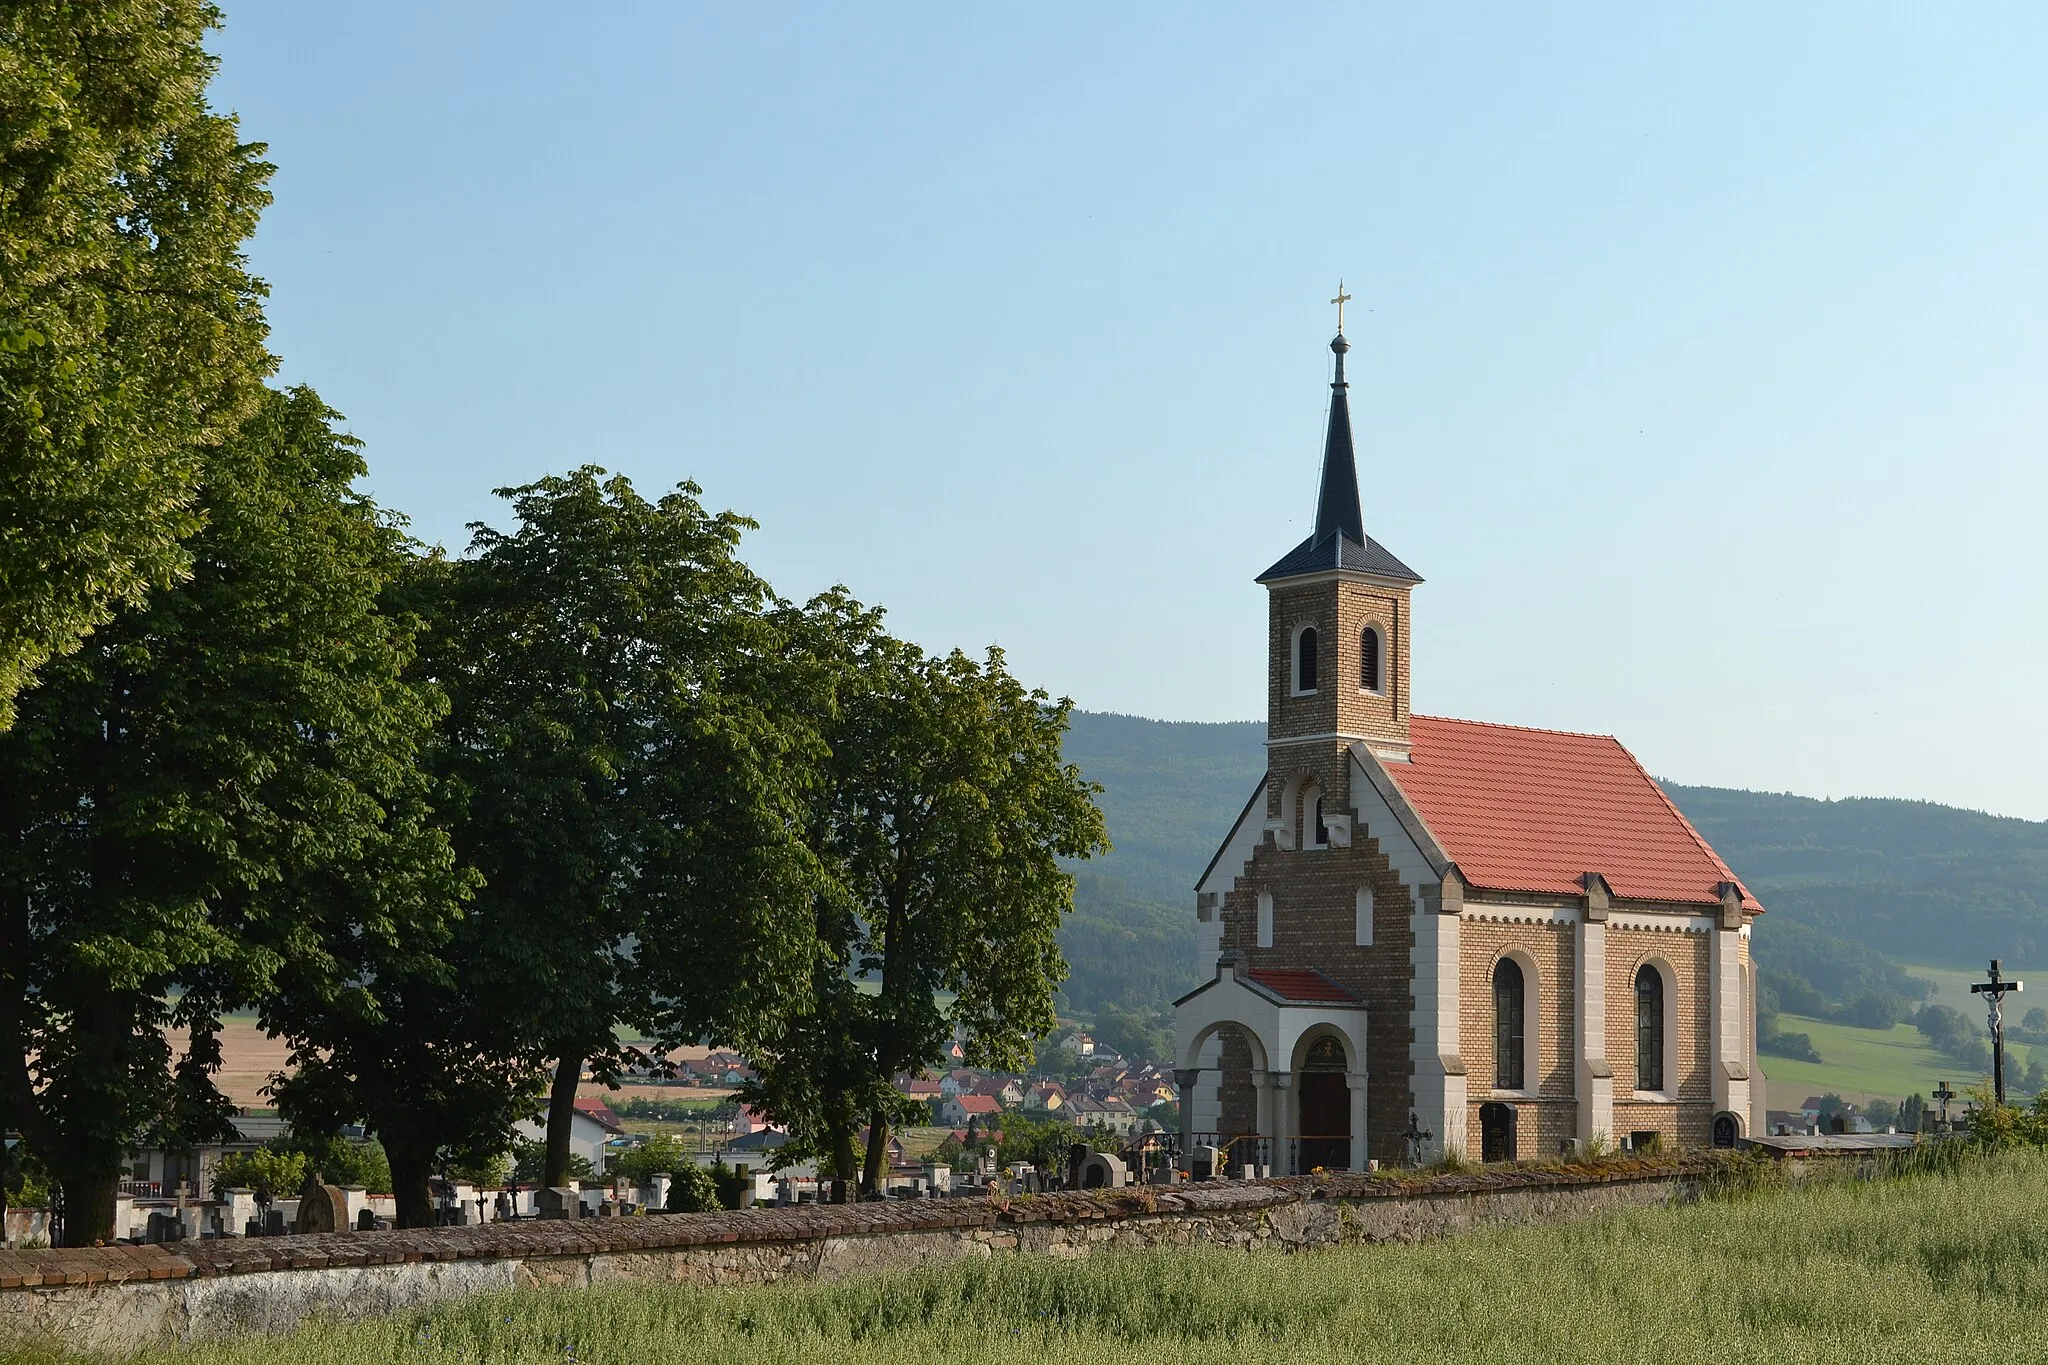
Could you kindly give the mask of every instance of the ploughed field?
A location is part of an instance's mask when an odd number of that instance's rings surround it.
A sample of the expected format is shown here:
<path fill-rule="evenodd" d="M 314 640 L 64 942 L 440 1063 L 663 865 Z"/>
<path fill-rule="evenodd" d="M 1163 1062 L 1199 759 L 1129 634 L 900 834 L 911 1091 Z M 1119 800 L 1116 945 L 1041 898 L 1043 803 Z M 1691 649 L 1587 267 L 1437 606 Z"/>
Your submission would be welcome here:
<path fill-rule="evenodd" d="M 652 1288 L 507 1294 L 374 1323 L 310 1328 L 291 1337 L 165 1351 L 144 1357 L 170 1365 L 239 1365 L 282 1360 L 317 1365 L 476 1361 L 612 1363 L 769 1361 L 1142 1363 L 1243 1361 L 1550 1362 L 1912 1361 L 2021 1358 L 2042 1342 L 2048 1304 L 2048 1157 L 2036 1153 L 1975 1160 L 1955 1174 L 1840 1182 L 1547 1226 L 1499 1229 L 1423 1246 L 1383 1246 L 1289 1256 L 1190 1250 L 1101 1255 L 1081 1262 L 1019 1257 L 819 1285 L 728 1291 Z"/>

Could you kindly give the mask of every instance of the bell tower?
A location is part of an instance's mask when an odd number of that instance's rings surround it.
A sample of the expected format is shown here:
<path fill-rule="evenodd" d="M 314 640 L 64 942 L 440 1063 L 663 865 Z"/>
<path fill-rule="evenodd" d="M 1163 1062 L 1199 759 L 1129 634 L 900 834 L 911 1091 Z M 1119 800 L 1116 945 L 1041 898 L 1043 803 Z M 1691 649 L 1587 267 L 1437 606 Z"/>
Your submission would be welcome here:
<path fill-rule="evenodd" d="M 1344 365 L 1350 345 L 1342 333 L 1343 290 L 1339 289 L 1339 332 L 1330 344 L 1335 360 L 1315 525 L 1312 534 L 1257 578 L 1269 591 L 1269 766 L 1275 774 L 1274 817 L 1284 804 L 1289 772 L 1319 781 L 1324 791 L 1336 795 L 1345 785 L 1335 759 L 1354 745 L 1363 745 L 1384 761 L 1407 762 L 1410 746 L 1410 590 L 1423 580 L 1364 530 Z"/>

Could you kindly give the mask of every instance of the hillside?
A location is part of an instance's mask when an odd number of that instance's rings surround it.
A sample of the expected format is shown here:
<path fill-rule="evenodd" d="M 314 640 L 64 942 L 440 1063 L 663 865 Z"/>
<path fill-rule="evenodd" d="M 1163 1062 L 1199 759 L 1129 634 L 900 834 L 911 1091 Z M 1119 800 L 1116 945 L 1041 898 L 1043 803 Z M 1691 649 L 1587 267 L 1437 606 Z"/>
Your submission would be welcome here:
<path fill-rule="evenodd" d="M 1666 783 L 1667 792 L 1767 906 L 1755 943 L 1763 966 L 1804 978 L 1829 998 L 1845 1000 L 1878 987 L 1908 996 L 1923 993 L 1900 963 L 1976 969 L 1994 955 L 2016 963 L 2048 961 L 2048 824 L 2003 818 L 1922 802 L 1880 799 L 1827 800 Z M 1193 957 L 1192 887 L 1264 769 L 1262 723 L 1184 724 L 1086 712 L 1074 715 L 1066 754 L 1100 784 L 1114 852 L 1082 868 L 1075 915 L 1063 936 L 1073 973 L 1066 990 L 1070 1007 L 1089 1013 L 1107 1002 L 1156 1012 L 1200 978 Z"/>

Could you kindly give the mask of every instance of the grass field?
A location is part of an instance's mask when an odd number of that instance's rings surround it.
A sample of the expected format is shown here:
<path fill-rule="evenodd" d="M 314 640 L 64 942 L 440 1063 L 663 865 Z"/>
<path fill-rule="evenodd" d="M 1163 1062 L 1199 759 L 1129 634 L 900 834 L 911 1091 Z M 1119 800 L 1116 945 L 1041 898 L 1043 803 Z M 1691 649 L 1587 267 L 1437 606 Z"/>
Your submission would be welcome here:
<path fill-rule="evenodd" d="M 1985 1079 L 1941 1057 L 1911 1025 L 1900 1024 L 1887 1031 L 1865 1029 L 1785 1013 L 1778 1024 L 1782 1031 L 1808 1034 L 1823 1061 L 1817 1064 L 1767 1055 L 1760 1060 L 1768 1081 L 1771 1108 L 1796 1108 L 1804 1097 L 1833 1092 L 1858 1103 L 1873 1098 L 1897 1101 L 1912 1093 L 1929 1094 L 1942 1078 L 1960 1091 Z M 2024 1071 L 2031 1050 L 2027 1044 L 2008 1043 L 2008 1078 L 2015 1078 Z"/>
<path fill-rule="evenodd" d="M 1974 1162 L 1955 1175 L 1837 1183 L 1551 1225 L 1496 1229 L 1430 1245 L 1359 1248 L 1286 1257 L 1199 1248 L 1099 1255 L 1084 1262 L 1015 1257 L 815 1285 L 715 1292 L 663 1286 L 502 1294 L 379 1322 L 310 1328 L 292 1337 L 149 1353 L 154 1365 L 245 1365 L 284 1360 L 310 1365 L 488 1362 L 492 1365 L 664 1365 L 691 1362 L 863 1362 L 867 1365 L 1218 1362 L 1653 1362 L 1912 1361 L 2024 1358 L 2048 1308 L 2048 1156 L 2032 1152 Z"/>

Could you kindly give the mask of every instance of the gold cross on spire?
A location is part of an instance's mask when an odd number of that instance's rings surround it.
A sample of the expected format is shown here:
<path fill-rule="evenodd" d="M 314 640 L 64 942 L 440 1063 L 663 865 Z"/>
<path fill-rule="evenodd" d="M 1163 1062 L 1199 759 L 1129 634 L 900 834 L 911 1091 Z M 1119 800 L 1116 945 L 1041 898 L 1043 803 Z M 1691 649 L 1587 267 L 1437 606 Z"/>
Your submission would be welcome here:
<path fill-rule="evenodd" d="M 1340 279 L 1339 293 L 1330 302 L 1337 306 L 1337 331 L 1341 335 L 1343 331 L 1343 305 L 1354 297 L 1345 291 L 1342 280 Z"/>

